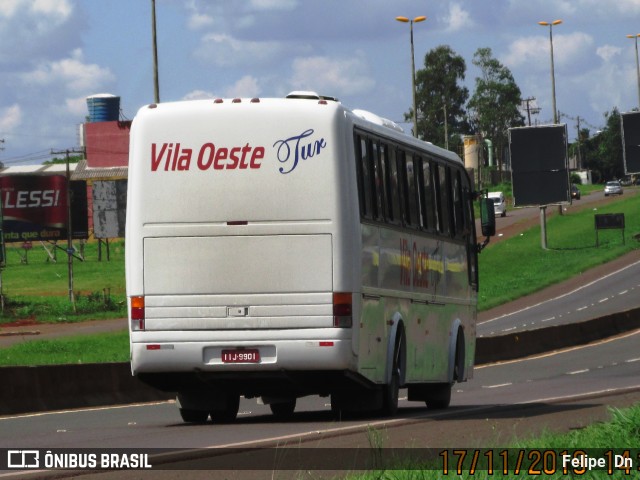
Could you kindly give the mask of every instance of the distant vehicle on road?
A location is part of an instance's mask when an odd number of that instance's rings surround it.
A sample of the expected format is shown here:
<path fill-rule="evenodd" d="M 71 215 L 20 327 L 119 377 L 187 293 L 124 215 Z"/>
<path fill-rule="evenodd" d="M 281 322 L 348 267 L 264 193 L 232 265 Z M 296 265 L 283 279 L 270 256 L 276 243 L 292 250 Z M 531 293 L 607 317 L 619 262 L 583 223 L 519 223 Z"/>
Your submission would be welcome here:
<path fill-rule="evenodd" d="M 493 199 L 494 203 L 494 207 L 495 215 L 500 215 L 501 217 L 505 217 L 507 212 L 506 205 L 506 201 L 503 192 L 499 191 L 495 192 L 488 192 L 488 198 Z"/>
<path fill-rule="evenodd" d="M 607 182 L 605 186 L 604 193 L 605 196 L 614 195 L 621 195 L 623 194 L 623 190 L 621 185 L 619 181 L 615 180 L 617 181 L 611 181 Z"/>
<path fill-rule="evenodd" d="M 573 199 L 580 200 L 581 196 L 581 193 L 577 186 L 575 184 L 571 184 L 571 198 Z"/>

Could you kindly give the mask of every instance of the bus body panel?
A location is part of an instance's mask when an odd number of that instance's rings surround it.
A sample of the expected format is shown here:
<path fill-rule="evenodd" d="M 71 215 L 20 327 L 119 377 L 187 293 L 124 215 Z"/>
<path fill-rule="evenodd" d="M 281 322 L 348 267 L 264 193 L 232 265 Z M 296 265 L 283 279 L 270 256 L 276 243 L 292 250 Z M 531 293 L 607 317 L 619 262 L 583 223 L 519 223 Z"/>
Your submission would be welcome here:
<path fill-rule="evenodd" d="M 200 295 L 215 292 L 219 294 L 264 294 L 318 292 L 332 291 L 332 264 L 326 260 L 332 258 L 331 235 L 324 235 L 236 236 L 145 238 L 144 245 L 145 296 L 164 295 Z"/>

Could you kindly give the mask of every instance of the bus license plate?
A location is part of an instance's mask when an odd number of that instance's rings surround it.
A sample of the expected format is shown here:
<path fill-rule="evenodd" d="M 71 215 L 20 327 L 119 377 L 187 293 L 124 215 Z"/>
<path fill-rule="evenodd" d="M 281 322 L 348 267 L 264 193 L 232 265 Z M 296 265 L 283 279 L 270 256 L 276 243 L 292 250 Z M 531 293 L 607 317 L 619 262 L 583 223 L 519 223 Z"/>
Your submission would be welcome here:
<path fill-rule="evenodd" d="M 238 349 L 236 350 L 222 350 L 222 363 L 260 363 L 260 354 L 258 349 Z"/>

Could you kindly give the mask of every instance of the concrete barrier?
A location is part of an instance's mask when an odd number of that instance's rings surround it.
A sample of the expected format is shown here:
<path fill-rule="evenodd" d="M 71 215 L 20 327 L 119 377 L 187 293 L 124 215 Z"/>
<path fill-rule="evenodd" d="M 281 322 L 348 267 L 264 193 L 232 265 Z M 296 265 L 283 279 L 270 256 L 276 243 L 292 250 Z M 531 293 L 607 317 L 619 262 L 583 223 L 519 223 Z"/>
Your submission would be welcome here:
<path fill-rule="evenodd" d="M 617 313 L 582 322 L 511 333 L 506 335 L 487 337 L 478 337 L 476 345 L 476 364 L 483 364 L 516 359 L 577 345 L 581 345 L 612 336 L 628 331 L 640 328 L 640 308 Z"/>
<path fill-rule="evenodd" d="M 78 364 L 26 367 L 0 367 L 0 415 L 5 415 L 73 408 L 92 407 L 172 399 L 174 394 L 162 392 L 146 385 L 131 375 L 129 363 L 103 363 L 99 364 Z M 499 336 L 478 338 L 476 348 L 476 365 L 520 358 L 571 346 L 584 344 L 635 329 L 640 328 L 640 308 L 583 322 L 520 332 Z"/>

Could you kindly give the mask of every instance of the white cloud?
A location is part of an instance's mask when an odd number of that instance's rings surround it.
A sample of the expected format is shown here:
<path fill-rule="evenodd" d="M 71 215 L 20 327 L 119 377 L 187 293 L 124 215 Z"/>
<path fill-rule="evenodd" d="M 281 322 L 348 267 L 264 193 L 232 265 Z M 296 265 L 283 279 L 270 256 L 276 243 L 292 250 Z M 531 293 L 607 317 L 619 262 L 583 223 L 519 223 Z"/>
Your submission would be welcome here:
<path fill-rule="evenodd" d="M 210 92 L 202 90 L 197 89 L 190 92 L 183 96 L 181 100 L 200 100 L 211 99 L 216 98 L 216 95 Z"/>
<path fill-rule="evenodd" d="M 62 88 L 73 91 L 77 93 L 78 90 L 83 91 L 88 95 L 95 92 L 95 90 L 111 83 L 116 79 L 108 68 L 103 68 L 96 64 L 88 64 L 84 62 L 82 50 L 77 49 L 72 52 L 71 57 L 55 61 L 51 61 L 41 62 L 36 69 L 23 75 L 24 80 L 28 83 L 42 85 L 59 84 Z"/>
<path fill-rule="evenodd" d="M 310 50 L 304 46 L 288 44 L 276 41 L 250 41 L 240 40 L 226 34 L 214 34 L 206 34 L 202 39 L 201 45 L 195 53 L 196 57 L 218 66 L 229 67 L 244 65 L 270 64 L 278 57 L 290 54 L 292 50 L 298 54 Z"/>
<path fill-rule="evenodd" d="M 224 34 L 213 33 L 203 36 L 201 46 L 195 55 L 202 59 L 210 61 L 215 65 L 226 67 L 238 65 L 247 62 L 260 62 L 272 57 L 282 50 L 283 46 L 277 42 L 256 42 L 239 40 L 228 35 Z"/>
<path fill-rule="evenodd" d="M 549 53 L 549 42 L 537 35 L 532 37 L 525 37 L 519 38 L 512 42 L 509 46 L 507 53 L 503 58 L 504 63 L 511 68 L 523 66 L 533 66 L 542 64 L 543 60 L 546 59 L 544 68 L 547 68 Z"/>
<path fill-rule="evenodd" d="M 0 2 L 0 16 L 7 17 L 5 18 L 10 18 L 14 16 L 18 10 L 20 6 L 24 3 L 24 0 L 4 0 Z"/>
<path fill-rule="evenodd" d="M 0 64 L 7 64 L 11 69 L 18 65 L 22 67 L 35 60 L 69 51 L 80 37 L 81 23 L 76 23 L 81 19 L 69 0 L 0 0 Z"/>
<path fill-rule="evenodd" d="M 319 56 L 294 59 L 291 83 L 294 89 L 312 90 L 324 95 L 348 95 L 365 94 L 375 86 L 375 82 L 366 63 L 362 57 L 359 55 L 352 58 L 335 59 Z"/>
<path fill-rule="evenodd" d="M 22 109 L 17 103 L 0 111 L 0 132 L 10 132 L 17 128 L 21 124 L 22 120 Z"/>
<path fill-rule="evenodd" d="M 261 89 L 257 79 L 248 75 L 243 77 L 230 87 L 225 90 L 226 96 L 231 97 L 237 97 L 250 98 L 257 97 L 261 94 Z"/>
<path fill-rule="evenodd" d="M 532 70 L 543 70 L 549 68 L 550 56 L 550 42 L 548 36 L 539 36 L 521 37 L 510 44 L 507 53 L 503 58 L 504 63 L 510 68 L 525 66 Z M 562 35 L 553 35 L 554 63 L 556 67 L 582 65 L 586 58 L 593 49 L 594 40 L 590 35 L 579 32 Z"/>
<path fill-rule="evenodd" d="M 67 98 L 65 101 L 65 105 L 67 112 L 80 118 L 81 118 L 87 115 L 87 108 L 86 96 L 82 96 L 74 98 Z"/>
<path fill-rule="evenodd" d="M 187 18 L 188 27 L 193 30 L 196 30 L 211 26 L 214 24 L 214 19 L 212 15 L 205 13 L 200 10 L 200 5 L 194 1 L 192 1 L 187 4 L 187 8 L 189 12 L 188 19 Z"/>
<path fill-rule="evenodd" d="M 65 19 L 69 17 L 72 11 L 72 7 L 68 0 L 27 0 L 25 3 L 29 4 L 31 11 L 39 15 L 43 14 L 52 17 L 57 17 L 63 19 Z"/>
<path fill-rule="evenodd" d="M 9 18 L 16 16 L 23 12 L 46 16 L 49 20 L 53 18 L 66 19 L 71 15 L 73 8 L 68 0 L 2 0 L 0 3 L 0 15 Z"/>
<path fill-rule="evenodd" d="M 596 54 L 606 62 L 613 60 L 617 56 L 621 54 L 622 48 L 610 45 L 604 45 L 596 49 Z"/>
<path fill-rule="evenodd" d="M 442 19 L 447 26 L 445 30 L 448 32 L 453 32 L 460 31 L 473 26 L 474 24 L 470 12 L 466 11 L 459 3 L 450 3 L 448 14 Z"/>
<path fill-rule="evenodd" d="M 258 10 L 294 10 L 298 5 L 298 0 L 251 0 L 251 6 Z"/>
<path fill-rule="evenodd" d="M 207 27 L 213 25 L 214 22 L 213 17 L 209 16 L 210 15 L 194 13 L 189 17 L 188 21 L 188 25 L 190 29 L 195 30 Z"/>

